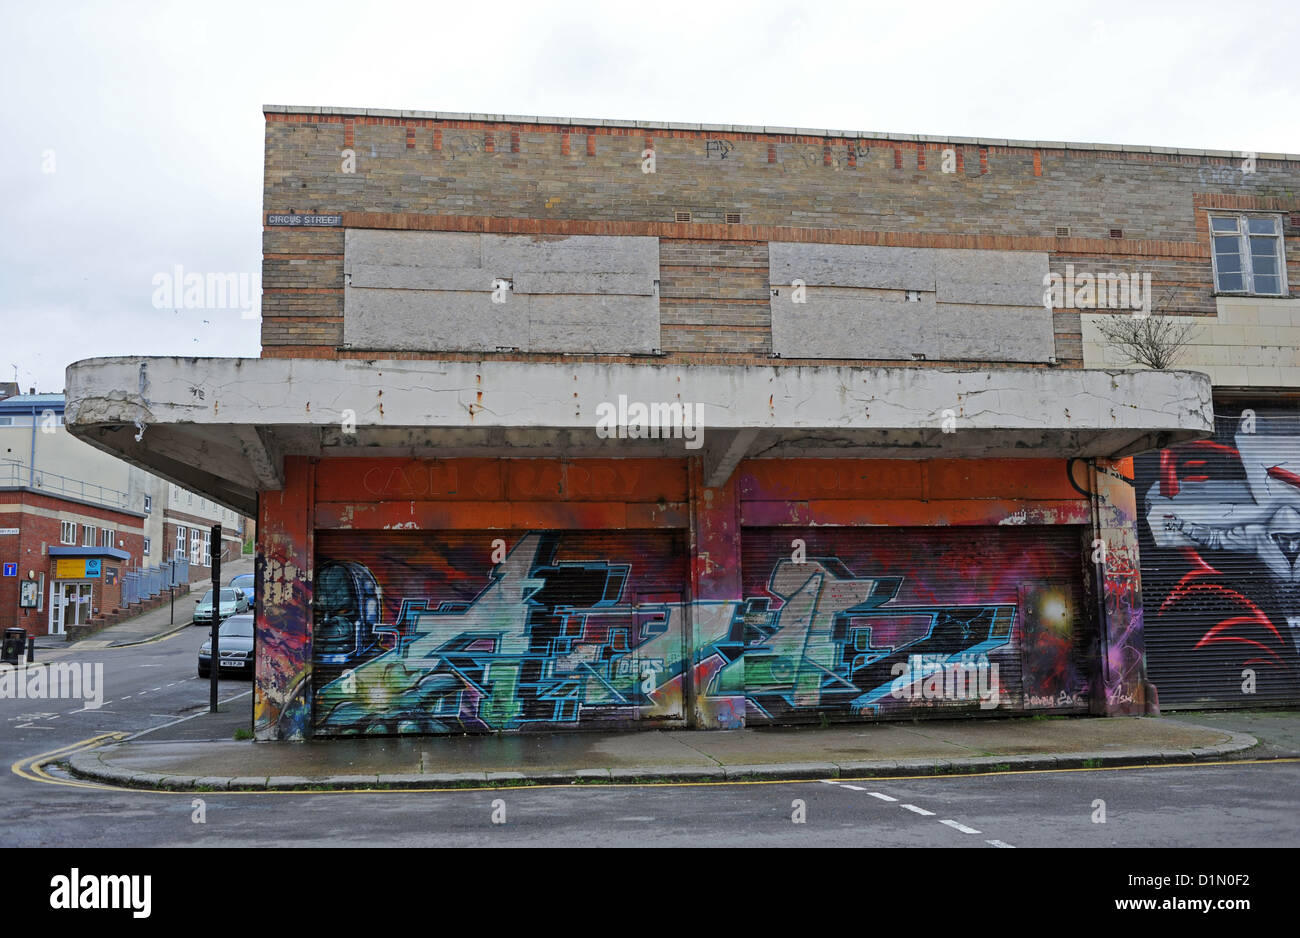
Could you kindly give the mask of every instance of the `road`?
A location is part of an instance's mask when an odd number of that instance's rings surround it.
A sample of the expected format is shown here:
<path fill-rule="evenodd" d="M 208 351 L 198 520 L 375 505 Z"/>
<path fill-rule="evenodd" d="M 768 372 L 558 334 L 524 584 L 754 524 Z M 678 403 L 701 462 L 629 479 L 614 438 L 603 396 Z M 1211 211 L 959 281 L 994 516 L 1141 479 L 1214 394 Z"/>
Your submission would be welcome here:
<path fill-rule="evenodd" d="M 0 782 L 0 843 L 6 846 L 428 845 L 821 846 L 917 846 L 989 849 L 1062 846 L 1215 847 L 1300 846 L 1300 763 L 1272 762 L 863 781 L 651 786 L 595 786 L 403 793 L 156 793 L 109 790 L 36 781 L 5 771 Z M 85 710 L 81 701 L 0 700 L 0 754 L 10 765 L 108 732 L 134 733 L 167 724 L 206 708 L 209 685 L 195 676 L 195 653 L 207 630 L 193 627 L 159 642 L 126 648 L 80 648 L 43 654 L 40 659 L 104 664 L 104 707 Z M 248 681 L 226 680 L 221 695 L 231 708 L 250 706 Z"/>

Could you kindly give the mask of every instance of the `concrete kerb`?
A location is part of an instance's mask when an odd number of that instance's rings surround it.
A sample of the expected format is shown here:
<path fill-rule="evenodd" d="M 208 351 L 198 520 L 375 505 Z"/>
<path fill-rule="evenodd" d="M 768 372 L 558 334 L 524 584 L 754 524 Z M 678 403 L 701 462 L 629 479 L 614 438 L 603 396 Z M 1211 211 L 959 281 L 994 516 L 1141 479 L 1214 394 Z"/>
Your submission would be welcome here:
<path fill-rule="evenodd" d="M 717 782 L 749 780 L 778 781 L 959 775 L 994 772 L 1151 766 L 1251 758 L 1258 741 L 1248 734 L 1233 732 L 1227 741 L 1213 746 L 1182 750 L 1113 750 L 1105 752 L 986 756 L 946 760 L 938 759 L 733 765 L 643 766 L 603 768 L 368 775 L 234 777 L 170 775 L 118 768 L 101 760 L 99 750 L 86 750 L 71 754 L 63 763 L 73 776 L 112 785 L 169 790 L 261 791 L 266 790 L 393 790 L 427 788 L 505 787 L 534 785 Z M 1264 758 L 1273 759 L 1300 757 L 1300 753 L 1274 753 Z"/>

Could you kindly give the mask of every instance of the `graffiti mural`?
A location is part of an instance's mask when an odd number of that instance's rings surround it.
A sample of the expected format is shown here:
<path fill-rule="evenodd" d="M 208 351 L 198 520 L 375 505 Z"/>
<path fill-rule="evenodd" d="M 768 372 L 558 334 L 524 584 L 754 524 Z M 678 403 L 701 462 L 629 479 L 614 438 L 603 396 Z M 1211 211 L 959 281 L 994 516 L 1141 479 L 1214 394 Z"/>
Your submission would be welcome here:
<path fill-rule="evenodd" d="M 750 723 L 775 722 L 793 719 L 874 717 L 937 708 L 955 710 L 1086 709 L 1090 684 L 1080 665 L 1087 631 L 1081 625 L 1077 529 L 1064 528 L 1053 537 L 1026 529 L 992 535 L 969 529 L 842 529 L 803 529 L 797 533 L 809 554 L 802 564 L 787 556 L 792 534 L 777 528 L 746 531 L 744 550 L 744 683 Z"/>
<path fill-rule="evenodd" d="M 744 702 L 747 722 L 874 717 L 922 707 L 995 708 L 1074 707 L 1087 701 L 1087 685 L 1074 663 L 1071 590 L 1046 576 L 1050 563 L 1021 567 L 1040 578 L 1025 586 L 1010 567 L 994 582 L 938 587 L 932 574 L 899 575 L 909 558 L 877 551 L 883 575 L 862 575 L 874 561 L 853 547 L 848 564 L 835 555 L 748 563 L 746 599 L 686 604 L 680 592 L 684 560 L 679 536 L 603 536 L 586 532 L 531 532 L 510 537 L 508 552 L 495 564 L 484 563 L 483 535 L 319 539 L 314 595 L 314 727 L 323 735 L 486 732 L 684 720 L 684 678 L 689 674 L 703 713 Z M 740 723 L 735 713 L 716 715 L 720 726 Z"/>
<path fill-rule="evenodd" d="M 1216 416 L 1215 437 L 1139 457 L 1136 464 L 1141 517 L 1140 536 L 1148 668 L 1163 705 L 1209 700 L 1242 705 L 1300 697 L 1300 416 L 1237 406 Z"/>

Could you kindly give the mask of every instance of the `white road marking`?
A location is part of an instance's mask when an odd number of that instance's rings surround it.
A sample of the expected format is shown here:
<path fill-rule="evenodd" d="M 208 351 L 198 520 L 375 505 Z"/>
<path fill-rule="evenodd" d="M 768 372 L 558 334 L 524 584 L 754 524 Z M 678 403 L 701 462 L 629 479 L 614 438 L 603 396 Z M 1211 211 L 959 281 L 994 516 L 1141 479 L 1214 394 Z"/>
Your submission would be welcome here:
<path fill-rule="evenodd" d="M 826 784 L 837 785 L 842 784 L 836 780 L 822 779 L 822 783 Z"/>
<path fill-rule="evenodd" d="M 951 819 L 942 819 L 939 823 L 949 826 L 963 833 L 970 834 L 979 834 L 981 832 Z"/>
<path fill-rule="evenodd" d="M 849 790 L 858 791 L 864 791 L 865 789 L 861 787 L 853 785 L 847 784 L 842 784 L 841 787 Z"/>
<path fill-rule="evenodd" d="M 1008 844 L 999 840 L 994 839 L 992 840 L 988 840 L 985 842 L 993 847 L 1014 849 L 1013 845 Z"/>
<path fill-rule="evenodd" d="M 927 810 L 911 804 L 902 804 L 901 807 L 908 810 L 923 816 L 934 816 L 936 812 L 931 812 Z"/>
<path fill-rule="evenodd" d="M 898 799 L 892 797 L 878 792 L 868 792 L 871 796 L 886 802 L 897 802 Z"/>

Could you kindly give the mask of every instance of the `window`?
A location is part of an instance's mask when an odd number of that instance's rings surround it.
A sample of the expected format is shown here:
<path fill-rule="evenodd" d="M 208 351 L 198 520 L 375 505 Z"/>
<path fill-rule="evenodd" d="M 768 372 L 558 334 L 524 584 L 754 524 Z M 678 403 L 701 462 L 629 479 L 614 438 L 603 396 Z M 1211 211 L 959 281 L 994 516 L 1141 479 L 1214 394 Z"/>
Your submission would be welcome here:
<path fill-rule="evenodd" d="M 193 492 L 187 492 L 188 499 L 187 504 L 192 505 L 193 503 L 193 496 L 194 498 Z"/>
<path fill-rule="evenodd" d="M 75 545 L 77 538 L 77 525 L 75 522 L 61 521 L 60 540 L 60 544 L 71 545 Z"/>
<path fill-rule="evenodd" d="M 205 530 L 203 533 L 202 556 L 202 562 L 204 566 L 211 566 L 211 531 Z"/>
<path fill-rule="evenodd" d="M 1215 292 L 1257 295 L 1285 295 L 1287 287 L 1280 218 L 1276 216 L 1234 215 L 1210 215 Z"/>
<path fill-rule="evenodd" d="M 201 532 L 197 529 L 191 529 L 190 552 L 190 563 L 197 566 L 201 564 L 201 557 L 202 543 Z"/>
<path fill-rule="evenodd" d="M 178 526 L 176 535 L 175 554 L 176 557 L 183 557 L 187 550 L 187 529 L 183 526 Z"/>
<path fill-rule="evenodd" d="M 145 513 L 150 513 L 152 509 L 152 499 L 150 495 L 144 495 L 144 509 Z"/>
<path fill-rule="evenodd" d="M 0 417 L 0 426 L 14 426 L 13 417 L 9 416 Z"/>
<path fill-rule="evenodd" d="M 92 525 L 82 525 L 82 546 L 89 547 L 94 547 L 96 544 L 96 527 Z"/>
<path fill-rule="evenodd" d="M 151 540 L 148 536 L 143 539 L 143 547 L 142 552 L 144 556 L 149 556 L 151 552 Z"/>
<path fill-rule="evenodd" d="M 112 529 L 101 528 L 99 546 L 102 547 L 114 547 L 115 532 Z"/>

